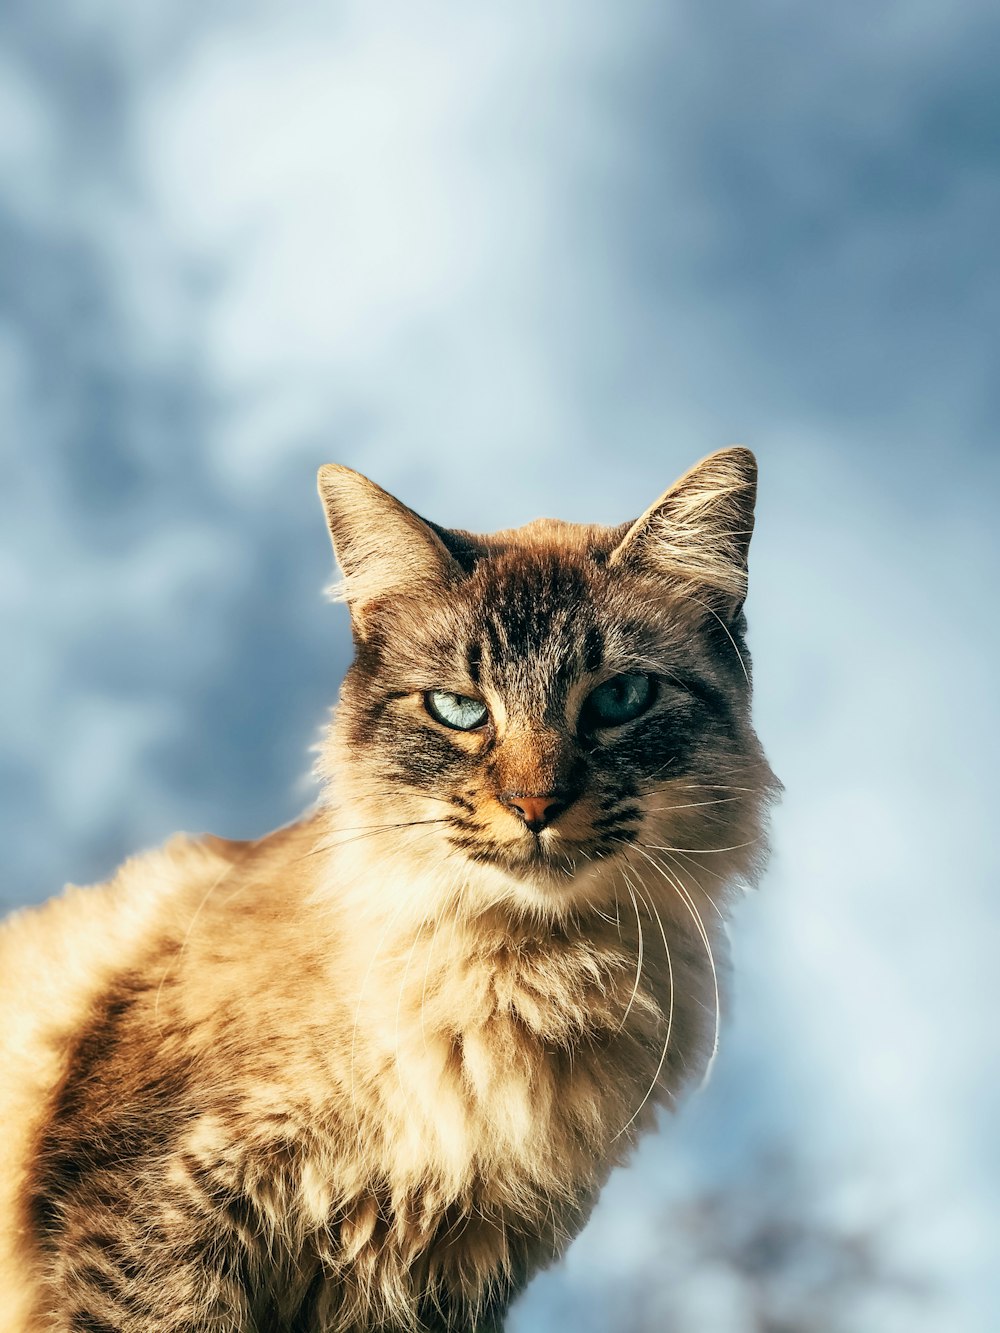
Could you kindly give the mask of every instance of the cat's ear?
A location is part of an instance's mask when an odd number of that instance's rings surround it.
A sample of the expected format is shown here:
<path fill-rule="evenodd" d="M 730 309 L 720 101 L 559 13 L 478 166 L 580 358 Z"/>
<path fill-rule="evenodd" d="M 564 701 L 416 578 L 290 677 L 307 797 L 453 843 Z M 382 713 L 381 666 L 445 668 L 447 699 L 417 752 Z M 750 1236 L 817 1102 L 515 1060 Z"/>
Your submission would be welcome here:
<path fill-rule="evenodd" d="M 327 464 L 318 469 L 318 488 L 325 510 L 336 557 L 344 578 L 335 588 L 333 596 L 348 603 L 356 631 L 364 637 L 365 609 L 378 599 L 400 593 L 424 595 L 446 588 L 462 576 L 462 570 L 435 531 L 417 514 L 360 473 L 341 465 Z"/>
<path fill-rule="evenodd" d="M 630 527 L 609 558 L 609 565 L 628 568 L 647 577 L 660 578 L 704 602 L 707 607 L 731 622 L 740 612 L 747 590 L 747 555 L 753 529 L 757 471 L 754 453 L 741 446 L 713 453 L 686 473 Z"/>

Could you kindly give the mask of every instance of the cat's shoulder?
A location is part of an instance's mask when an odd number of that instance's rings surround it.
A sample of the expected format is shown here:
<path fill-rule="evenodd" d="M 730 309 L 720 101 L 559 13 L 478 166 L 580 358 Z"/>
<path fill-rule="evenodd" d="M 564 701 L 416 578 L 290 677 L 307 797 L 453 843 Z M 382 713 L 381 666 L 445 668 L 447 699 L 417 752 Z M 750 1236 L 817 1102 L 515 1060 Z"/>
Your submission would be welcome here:
<path fill-rule="evenodd" d="M 44 903 L 19 909 L 0 923 L 0 1122 L 5 1127 L 0 1139 L 0 1288 L 15 1305 L 24 1261 L 19 1249 L 21 1195 L 36 1131 L 62 1075 L 75 1034 L 82 1029 L 115 975 L 136 966 L 177 915 L 177 902 L 191 890 L 225 873 L 235 852 L 224 840 L 178 835 L 156 849 L 128 859 L 108 881 L 90 886 L 71 885 Z M 0 1297 L 0 1314 L 8 1314 Z"/>
<path fill-rule="evenodd" d="M 111 974 L 127 968 L 161 932 L 168 931 L 181 901 L 229 869 L 240 845 L 207 836 L 176 835 L 159 847 L 127 859 L 107 882 L 83 886 L 71 884 L 42 904 L 20 908 L 0 923 L 0 1044 L 15 1042 L 22 1050 L 27 1040 L 26 1027 L 50 1029 L 69 1026 Z"/>
<path fill-rule="evenodd" d="M 61 952 L 59 943 L 64 931 L 74 932 L 66 942 L 78 957 L 89 933 L 109 947 L 121 946 L 122 937 L 153 916 L 180 887 L 223 870 L 238 861 L 242 849 L 253 845 L 208 835 L 175 834 L 159 847 L 128 857 L 108 880 L 90 885 L 67 884 L 61 892 L 38 905 L 21 906 L 0 923 L 0 956 L 12 964 L 18 951 L 37 948 L 48 957 Z"/>
<path fill-rule="evenodd" d="M 67 884 L 62 892 L 37 905 L 22 906 L 0 921 L 0 957 L 12 965 L 18 952 L 37 949 L 49 958 L 61 952 L 59 941 L 66 932 L 66 946 L 76 958 L 85 951 L 90 936 L 99 953 L 120 951 L 125 939 L 167 918 L 187 897 L 222 876 L 241 869 L 248 871 L 300 842 L 307 846 L 316 838 L 313 816 L 308 816 L 256 839 L 233 839 L 209 833 L 172 835 L 162 845 L 128 857 L 107 881 L 86 885 Z M 0 979 L 10 974 L 0 971 Z"/>
<path fill-rule="evenodd" d="M 0 1287 L 17 1266 L 11 1229 L 17 1210 L 16 1192 L 29 1158 L 34 1132 L 61 1077 L 74 1040 L 122 974 L 140 974 L 163 947 L 185 936 L 200 908 L 231 876 L 243 880 L 273 876 L 282 861 L 307 849 L 316 836 L 310 816 L 260 839 L 242 841 L 211 835 L 176 834 L 158 847 L 128 858 L 107 881 L 84 886 L 71 884 L 44 903 L 19 908 L 0 923 L 0 1122 L 6 1129 L 0 1137 Z"/>
<path fill-rule="evenodd" d="M 139 970 L 164 947 L 189 936 L 193 919 L 207 922 L 206 902 L 229 901 L 233 895 L 215 892 L 229 884 L 241 885 L 240 906 L 244 915 L 252 915 L 255 895 L 244 890 L 255 882 L 265 900 L 269 886 L 285 878 L 289 864 L 308 864 L 317 838 L 317 813 L 313 813 L 255 840 L 237 840 L 210 834 L 175 834 L 160 846 L 127 858 L 109 880 L 88 886 L 67 885 L 61 893 L 38 905 L 21 908 L 0 922 L 0 1058 L 14 1059 L 45 1032 L 70 1031 L 114 976 Z"/>

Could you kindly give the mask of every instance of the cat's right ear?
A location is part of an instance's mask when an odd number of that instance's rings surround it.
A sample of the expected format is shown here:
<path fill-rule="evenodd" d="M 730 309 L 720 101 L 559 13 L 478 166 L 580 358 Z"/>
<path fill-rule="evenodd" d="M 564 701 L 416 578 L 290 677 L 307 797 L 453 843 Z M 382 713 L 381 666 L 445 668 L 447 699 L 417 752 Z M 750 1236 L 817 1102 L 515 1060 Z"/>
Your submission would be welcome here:
<path fill-rule="evenodd" d="M 360 473 L 341 465 L 329 464 L 318 469 L 318 489 L 325 511 L 335 555 L 344 577 L 333 589 L 334 598 L 348 603 L 356 633 L 365 638 L 366 610 L 378 599 L 402 593 L 424 595 L 445 589 L 462 576 L 462 570 L 434 530 L 419 516 Z"/>

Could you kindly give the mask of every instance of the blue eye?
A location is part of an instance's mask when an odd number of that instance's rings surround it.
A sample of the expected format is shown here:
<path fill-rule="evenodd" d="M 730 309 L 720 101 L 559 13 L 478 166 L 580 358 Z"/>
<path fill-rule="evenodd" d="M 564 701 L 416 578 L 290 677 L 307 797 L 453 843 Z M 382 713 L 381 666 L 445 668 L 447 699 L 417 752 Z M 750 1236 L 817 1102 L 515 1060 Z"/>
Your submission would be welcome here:
<path fill-rule="evenodd" d="M 430 715 L 437 721 L 450 728 L 469 731 L 479 728 L 488 720 L 488 709 L 481 701 L 451 692 L 440 690 L 426 692 L 425 705 Z"/>
<path fill-rule="evenodd" d="M 641 715 L 651 706 L 656 694 L 654 680 L 648 675 L 636 673 L 621 673 L 600 684 L 585 700 L 581 714 L 581 722 L 586 728 L 593 729 L 619 726 Z"/>

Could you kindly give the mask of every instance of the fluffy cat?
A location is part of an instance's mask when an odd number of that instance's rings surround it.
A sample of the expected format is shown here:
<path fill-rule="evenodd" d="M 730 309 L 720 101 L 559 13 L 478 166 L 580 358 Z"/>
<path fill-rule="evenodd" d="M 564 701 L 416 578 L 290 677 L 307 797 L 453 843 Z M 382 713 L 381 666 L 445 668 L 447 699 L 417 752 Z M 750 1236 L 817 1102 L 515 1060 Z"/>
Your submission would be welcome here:
<path fill-rule="evenodd" d="M 422 519 L 355 471 L 324 466 L 319 481 L 357 646 L 320 757 L 325 797 L 302 821 L 252 842 L 183 837 L 127 862 L 107 885 L 80 889 L 9 919 L 0 932 L 0 1321 L 6 1333 L 353 1333 L 500 1329 L 509 1300 L 581 1229 L 610 1170 L 687 1083 L 705 1073 L 717 1039 L 723 918 L 736 886 L 754 881 L 763 861 L 767 807 L 777 787 L 752 728 L 743 607 L 756 478 L 753 454 L 737 447 L 706 458 L 635 522 L 614 529 L 544 520 L 485 537 L 443 529 Z"/>

